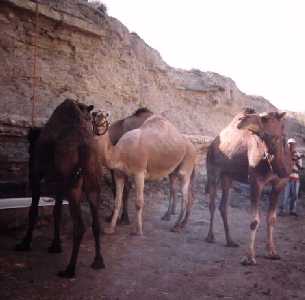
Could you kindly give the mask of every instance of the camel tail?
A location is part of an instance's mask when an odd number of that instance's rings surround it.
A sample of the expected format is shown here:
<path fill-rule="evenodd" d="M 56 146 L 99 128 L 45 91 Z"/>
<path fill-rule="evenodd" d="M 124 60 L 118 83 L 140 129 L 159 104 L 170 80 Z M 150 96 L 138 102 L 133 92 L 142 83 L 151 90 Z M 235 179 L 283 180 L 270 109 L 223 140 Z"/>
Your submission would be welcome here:
<path fill-rule="evenodd" d="M 216 184 L 216 178 L 213 165 L 214 157 L 213 149 L 210 145 L 208 148 L 206 159 L 207 180 L 206 182 L 205 189 L 205 194 L 209 194 L 210 193 L 210 189 L 212 184 Z"/>
<path fill-rule="evenodd" d="M 196 177 L 196 173 L 195 166 L 193 170 L 190 178 L 191 186 L 192 191 L 193 191 L 195 183 L 194 185 L 194 182 Z"/>
<path fill-rule="evenodd" d="M 31 127 L 29 131 L 27 137 L 27 139 L 29 143 L 29 150 L 28 148 L 29 156 L 29 161 L 28 165 L 29 171 L 28 176 L 29 176 L 28 180 L 31 186 L 32 184 L 32 180 L 34 169 L 33 171 L 35 158 L 35 148 L 36 146 L 41 133 L 42 128 L 36 127 Z"/>

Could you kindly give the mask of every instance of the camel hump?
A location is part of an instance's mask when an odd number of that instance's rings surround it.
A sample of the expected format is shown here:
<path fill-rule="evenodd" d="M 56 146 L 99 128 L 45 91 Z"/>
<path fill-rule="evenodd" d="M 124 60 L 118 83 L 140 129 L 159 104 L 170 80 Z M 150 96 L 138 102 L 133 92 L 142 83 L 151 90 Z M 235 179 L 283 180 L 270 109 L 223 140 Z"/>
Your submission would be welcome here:
<path fill-rule="evenodd" d="M 169 127 L 172 128 L 176 129 L 176 127 L 169 121 L 163 117 L 159 115 L 153 115 L 147 119 L 146 120 L 140 128 L 144 130 L 149 129 L 154 129 L 161 130 Z"/>

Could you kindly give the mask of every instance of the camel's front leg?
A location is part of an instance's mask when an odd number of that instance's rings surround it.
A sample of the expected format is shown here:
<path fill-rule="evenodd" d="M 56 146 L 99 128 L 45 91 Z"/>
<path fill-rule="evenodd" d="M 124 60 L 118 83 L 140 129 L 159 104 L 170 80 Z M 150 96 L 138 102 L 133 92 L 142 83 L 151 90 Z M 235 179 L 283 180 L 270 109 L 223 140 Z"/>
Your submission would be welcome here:
<path fill-rule="evenodd" d="M 124 175 L 116 171 L 114 172 L 115 186 L 116 184 L 115 202 L 115 206 L 111 222 L 109 227 L 104 229 L 104 233 L 109 234 L 113 234 L 115 231 L 115 229 L 119 215 L 121 208 L 122 204 L 122 200 L 124 187 L 125 179 Z"/>
<path fill-rule="evenodd" d="M 271 259 L 280 259 L 280 256 L 277 254 L 274 242 L 273 232 L 274 230 L 274 226 L 276 222 L 276 211 L 278 199 L 281 189 L 278 189 L 274 186 L 272 190 L 270 200 L 269 207 L 267 215 L 267 247 L 268 255 L 267 257 Z"/>
<path fill-rule="evenodd" d="M 31 250 L 31 246 L 33 231 L 35 226 L 37 222 L 38 214 L 38 208 L 40 196 L 40 183 L 41 177 L 37 172 L 32 176 L 31 181 L 32 197 L 32 201 L 31 206 L 29 212 L 29 222 L 26 235 L 25 236 L 21 243 L 17 244 L 15 248 L 15 250 L 20 251 L 27 251 Z"/>
<path fill-rule="evenodd" d="M 252 220 L 250 224 L 250 236 L 249 249 L 247 254 L 243 259 L 242 257 L 241 263 L 244 265 L 254 265 L 256 264 L 255 253 L 255 240 L 260 221 L 259 210 L 259 202 L 261 194 L 262 188 L 262 187 L 256 180 L 252 180 L 251 182 L 250 180 L 251 198 L 251 204 Z"/>
<path fill-rule="evenodd" d="M 145 177 L 142 173 L 135 176 L 136 196 L 136 204 L 135 202 L 137 217 L 137 223 L 134 230 L 133 234 L 139 235 L 142 236 L 143 234 L 143 218 L 144 198 L 144 187 Z"/>
<path fill-rule="evenodd" d="M 123 225 L 129 225 L 130 223 L 128 212 L 128 200 L 130 188 L 128 181 L 128 177 L 126 175 L 125 180 L 125 182 L 123 192 L 123 201 L 122 199 L 123 204 L 121 217 L 119 222 Z"/>

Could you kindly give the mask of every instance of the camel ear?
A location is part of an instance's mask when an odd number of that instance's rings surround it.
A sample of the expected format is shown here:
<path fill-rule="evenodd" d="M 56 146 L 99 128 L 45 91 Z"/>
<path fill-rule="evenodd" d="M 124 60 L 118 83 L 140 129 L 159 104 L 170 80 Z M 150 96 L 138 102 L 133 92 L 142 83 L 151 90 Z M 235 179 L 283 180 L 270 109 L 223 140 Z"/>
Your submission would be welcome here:
<path fill-rule="evenodd" d="M 90 112 L 94 109 L 94 105 L 91 105 L 87 107 L 87 111 Z"/>
<path fill-rule="evenodd" d="M 286 112 L 281 112 L 283 113 L 277 113 L 277 119 L 280 120 L 286 115 Z"/>

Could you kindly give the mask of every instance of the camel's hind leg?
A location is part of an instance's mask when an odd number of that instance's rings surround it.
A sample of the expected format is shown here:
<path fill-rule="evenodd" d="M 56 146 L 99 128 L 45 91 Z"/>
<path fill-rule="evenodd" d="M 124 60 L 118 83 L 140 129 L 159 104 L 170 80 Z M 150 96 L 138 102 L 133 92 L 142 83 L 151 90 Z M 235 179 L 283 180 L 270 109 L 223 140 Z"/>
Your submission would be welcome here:
<path fill-rule="evenodd" d="M 191 177 L 191 181 L 189 186 L 188 197 L 188 201 L 186 207 L 186 213 L 184 218 L 181 224 L 182 229 L 186 224 L 191 212 L 191 208 L 193 204 L 194 200 L 194 194 L 192 188 L 192 183 L 193 179 Z"/>
<path fill-rule="evenodd" d="M 123 192 L 124 188 L 125 178 L 123 174 L 117 171 L 114 172 L 114 176 L 116 187 L 115 202 L 115 206 L 114 211 L 112 217 L 111 223 L 109 227 L 104 229 L 104 233 L 109 234 L 113 234 L 115 231 L 115 229 L 119 215 L 121 209 L 122 203 Z"/>
<path fill-rule="evenodd" d="M 143 234 L 143 218 L 144 198 L 144 192 L 145 174 L 141 173 L 135 176 L 136 196 L 136 204 L 135 202 L 137 217 L 137 223 L 134 230 L 133 234 L 139 235 L 142 236 Z"/>
<path fill-rule="evenodd" d="M 224 226 L 225 233 L 227 245 L 229 247 L 238 247 L 239 245 L 232 240 L 234 239 L 231 238 L 228 221 L 228 201 L 230 193 L 230 189 L 232 181 L 230 177 L 225 175 L 222 175 L 221 180 L 222 190 L 222 194 L 221 201 L 219 207 Z"/>
<path fill-rule="evenodd" d="M 186 221 L 184 223 L 184 218 L 185 216 L 187 221 L 186 210 L 187 206 L 189 202 L 189 197 L 190 179 L 190 175 L 183 175 L 185 174 L 181 175 L 181 187 L 182 191 L 181 208 L 179 216 L 172 230 L 176 232 L 181 230 L 185 225 Z"/>
<path fill-rule="evenodd" d="M 49 253 L 61 253 L 62 251 L 60 236 L 60 227 L 61 223 L 62 209 L 63 195 L 61 194 L 57 194 L 53 211 L 54 225 L 54 237 L 52 242 L 48 250 Z"/>
<path fill-rule="evenodd" d="M 170 195 L 168 209 L 164 215 L 161 219 L 167 221 L 169 221 L 171 217 L 172 214 L 173 216 L 176 212 L 176 185 L 177 179 L 178 179 L 176 174 L 171 174 L 169 175 L 170 187 Z"/>
<path fill-rule="evenodd" d="M 216 183 L 210 183 L 208 193 L 209 191 L 209 206 L 210 216 L 209 229 L 208 234 L 205 240 L 207 241 L 205 242 L 211 243 L 215 242 L 214 231 L 214 223 L 215 209 L 216 191 L 216 187 L 217 189 Z"/>
<path fill-rule="evenodd" d="M 85 230 L 85 227 L 82 219 L 80 205 L 82 193 L 82 184 L 84 180 L 80 179 L 77 185 L 70 190 L 67 196 L 69 202 L 69 206 L 71 215 L 73 222 L 73 247 L 71 256 L 70 261 L 68 265 L 65 270 L 58 273 L 58 276 L 67 278 L 71 278 L 75 276 L 75 269 L 78 255 L 81 241 Z"/>
<path fill-rule="evenodd" d="M 101 253 L 100 244 L 100 232 L 99 211 L 99 198 L 97 192 L 93 192 L 88 194 L 88 198 L 90 206 L 90 208 L 92 216 L 92 231 L 94 236 L 95 242 L 95 257 L 93 262 L 91 266 L 94 269 L 98 269 L 105 268 L 104 261 Z"/>

